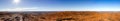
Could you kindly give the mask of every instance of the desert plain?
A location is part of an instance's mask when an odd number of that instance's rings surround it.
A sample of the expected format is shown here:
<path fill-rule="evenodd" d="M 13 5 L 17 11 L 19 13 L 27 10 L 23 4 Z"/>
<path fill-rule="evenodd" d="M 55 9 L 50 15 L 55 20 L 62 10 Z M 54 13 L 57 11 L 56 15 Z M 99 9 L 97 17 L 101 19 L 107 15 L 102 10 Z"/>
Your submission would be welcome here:
<path fill-rule="evenodd" d="M 43 12 L 45 11 L 40 11 L 34 12 L 30 11 L 32 12 L 0 12 L 0 21 L 120 21 L 120 11 L 115 11 L 117 12 L 113 11 L 47 11 Z"/>

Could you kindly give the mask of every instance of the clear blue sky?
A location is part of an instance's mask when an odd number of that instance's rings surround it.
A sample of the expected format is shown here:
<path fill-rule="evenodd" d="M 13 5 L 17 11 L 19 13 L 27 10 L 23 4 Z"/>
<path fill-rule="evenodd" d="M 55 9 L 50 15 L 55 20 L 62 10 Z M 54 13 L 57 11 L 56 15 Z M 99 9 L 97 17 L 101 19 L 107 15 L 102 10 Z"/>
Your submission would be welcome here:
<path fill-rule="evenodd" d="M 90 10 L 95 11 L 120 11 L 120 0 L 21 0 L 21 1 L 17 6 L 11 2 L 14 0 L 0 0 L 0 10 L 5 11 L 19 11 L 19 9 L 25 11 L 30 11 L 28 10 L 35 11 L 81 11 L 83 10 L 92 11 Z"/>

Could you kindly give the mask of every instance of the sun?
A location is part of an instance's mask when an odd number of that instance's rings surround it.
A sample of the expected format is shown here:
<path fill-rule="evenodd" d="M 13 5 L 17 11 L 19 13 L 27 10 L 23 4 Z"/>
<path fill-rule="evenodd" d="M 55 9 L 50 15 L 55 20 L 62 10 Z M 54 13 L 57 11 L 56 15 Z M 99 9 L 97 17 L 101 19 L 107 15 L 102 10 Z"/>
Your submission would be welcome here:
<path fill-rule="evenodd" d="M 14 3 L 17 4 L 21 1 L 19 0 L 13 0 Z"/>

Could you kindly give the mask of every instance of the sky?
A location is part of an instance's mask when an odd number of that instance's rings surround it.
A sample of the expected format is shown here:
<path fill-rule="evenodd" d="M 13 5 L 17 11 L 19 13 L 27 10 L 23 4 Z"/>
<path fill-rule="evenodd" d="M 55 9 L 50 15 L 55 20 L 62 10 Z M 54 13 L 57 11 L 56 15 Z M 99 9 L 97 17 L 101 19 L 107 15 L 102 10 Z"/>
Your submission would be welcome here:
<path fill-rule="evenodd" d="M 14 0 L 0 0 L 0 11 L 120 11 L 120 0 L 19 0 L 19 2 L 14 2 Z"/>

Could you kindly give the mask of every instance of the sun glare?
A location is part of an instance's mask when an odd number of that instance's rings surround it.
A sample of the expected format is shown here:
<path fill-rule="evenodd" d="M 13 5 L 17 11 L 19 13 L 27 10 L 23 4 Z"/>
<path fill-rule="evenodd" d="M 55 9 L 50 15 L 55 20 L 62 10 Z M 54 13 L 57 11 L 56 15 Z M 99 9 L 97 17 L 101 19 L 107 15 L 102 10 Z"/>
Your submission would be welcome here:
<path fill-rule="evenodd" d="M 17 4 L 21 1 L 19 0 L 13 0 L 14 3 Z"/>

